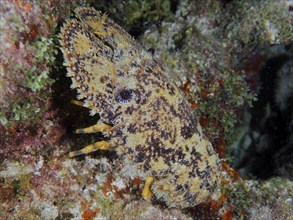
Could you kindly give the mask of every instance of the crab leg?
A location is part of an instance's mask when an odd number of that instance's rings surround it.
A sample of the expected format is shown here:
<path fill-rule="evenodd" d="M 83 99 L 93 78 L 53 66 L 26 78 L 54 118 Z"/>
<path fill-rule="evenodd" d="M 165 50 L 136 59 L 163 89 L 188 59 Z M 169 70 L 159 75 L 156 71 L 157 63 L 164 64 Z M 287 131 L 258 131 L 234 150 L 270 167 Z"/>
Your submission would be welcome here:
<path fill-rule="evenodd" d="M 87 108 L 92 109 L 93 109 L 93 106 L 92 105 L 88 106 L 85 106 L 83 102 L 81 101 L 75 100 L 71 100 L 71 103 L 75 105 Z"/>
<path fill-rule="evenodd" d="M 78 129 L 74 132 L 79 134 L 82 133 L 92 133 L 103 132 L 108 131 L 113 127 L 109 125 L 102 122 L 100 122 L 95 125 L 84 128 Z"/>
<path fill-rule="evenodd" d="M 71 100 L 71 103 L 76 105 L 79 106 L 84 107 L 84 103 L 81 101 L 75 100 Z"/>
<path fill-rule="evenodd" d="M 152 196 L 152 193 L 150 188 L 153 181 L 153 177 L 150 177 L 150 176 L 146 178 L 146 181 L 143 189 L 142 196 L 145 200 L 150 200 Z"/>
<path fill-rule="evenodd" d="M 98 150 L 110 150 L 111 146 L 111 144 L 109 142 L 105 141 L 100 141 L 98 142 L 97 142 L 93 144 L 91 144 L 80 150 L 74 151 L 69 153 L 69 157 L 72 157 L 83 154 L 87 154 Z"/>

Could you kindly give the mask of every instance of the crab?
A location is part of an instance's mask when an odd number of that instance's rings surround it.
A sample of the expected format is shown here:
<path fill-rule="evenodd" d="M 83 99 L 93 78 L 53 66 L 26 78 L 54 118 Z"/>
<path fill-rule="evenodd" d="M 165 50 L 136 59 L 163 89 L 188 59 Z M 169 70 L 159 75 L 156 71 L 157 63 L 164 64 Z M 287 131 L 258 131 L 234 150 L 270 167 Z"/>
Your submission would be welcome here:
<path fill-rule="evenodd" d="M 77 129 L 75 133 L 91 133 L 102 132 L 108 136 L 109 141 L 99 141 L 80 150 L 68 153 L 70 157 L 88 153 L 99 150 L 112 150 L 116 151 L 121 162 L 131 175 L 135 175 L 145 181 L 142 193 L 143 199 L 150 199 L 154 196 L 158 200 L 164 202 L 169 207 L 187 208 L 204 201 L 212 194 L 217 187 L 220 177 L 220 159 L 207 138 L 203 134 L 195 113 L 179 89 L 162 67 L 160 63 L 156 61 L 151 53 L 146 50 L 124 30 L 104 14 L 90 7 L 80 7 L 75 10 L 76 18 L 67 20 L 61 31 L 61 47 L 67 68 L 67 76 L 72 79 L 72 88 L 77 88 L 79 104 L 90 109 L 91 115 L 100 114 L 100 119 L 95 125 L 85 128 Z"/>

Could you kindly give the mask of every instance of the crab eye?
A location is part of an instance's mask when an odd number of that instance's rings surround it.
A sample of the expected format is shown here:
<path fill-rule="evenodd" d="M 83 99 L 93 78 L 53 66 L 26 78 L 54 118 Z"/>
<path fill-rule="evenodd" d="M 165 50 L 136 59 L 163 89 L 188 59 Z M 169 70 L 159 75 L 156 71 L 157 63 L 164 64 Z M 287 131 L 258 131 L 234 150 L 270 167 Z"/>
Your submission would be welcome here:
<path fill-rule="evenodd" d="M 133 91 L 131 90 L 125 89 L 123 89 L 119 91 L 117 95 L 117 101 L 126 103 L 129 102 L 132 97 L 132 95 Z"/>

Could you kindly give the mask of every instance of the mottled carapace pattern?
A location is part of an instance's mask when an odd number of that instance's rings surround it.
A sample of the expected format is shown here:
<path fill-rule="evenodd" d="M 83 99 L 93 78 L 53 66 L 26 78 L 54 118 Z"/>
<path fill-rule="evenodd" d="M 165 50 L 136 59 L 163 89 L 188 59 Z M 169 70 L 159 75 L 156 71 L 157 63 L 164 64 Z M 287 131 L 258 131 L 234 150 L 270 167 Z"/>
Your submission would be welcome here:
<path fill-rule="evenodd" d="M 134 173 L 144 179 L 150 176 L 154 178 L 151 188 L 157 199 L 164 201 L 170 207 L 190 207 L 205 200 L 216 188 L 220 174 L 220 166 L 219 159 L 209 142 L 201 132 L 200 126 L 196 118 L 196 114 L 191 109 L 188 102 L 184 98 L 178 88 L 170 79 L 159 64 L 153 59 L 152 55 L 148 52 L 120 27 L 104 15 L 92 8 L 78 8 L 75 12 L 77 18 L 68 20 L 62 29 L 61 38 L 62 51 L 65 58 L 65 64 L 68 70 L 68 76 L 72 78 L 72 88 L 78 88 L 78 99 L 82 99 L 84 106 L 90 108 L 92 115 L 99 113 L 101 117 L 100 122 L 111 124 L 113 127 L 109 133 L 111 148 L 116 150 L 120 157 L 123 164 Z"/>

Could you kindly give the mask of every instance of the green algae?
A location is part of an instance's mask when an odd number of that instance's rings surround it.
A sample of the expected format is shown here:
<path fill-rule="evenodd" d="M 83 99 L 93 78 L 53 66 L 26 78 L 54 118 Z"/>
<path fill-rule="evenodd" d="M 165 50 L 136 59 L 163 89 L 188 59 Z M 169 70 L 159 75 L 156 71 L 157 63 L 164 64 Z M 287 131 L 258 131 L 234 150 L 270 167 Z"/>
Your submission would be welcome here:
<path fill-rule="evenodd" d="M 164 20 L 172 20 L 174 17 L 174 13 L 172 10 L 172 1 L 167 0 L 156 0 L 152 1 L 144 0 L 127 0 L 122 2 L 118 1 L 102 1 L 95 4 L 97 8 L 109 13 L 110 17 L 120 24 L 129 32 L 136 35 L 137 34 L 139 35 L 151 25 L 154 24 L 159 23 Z"/>
<path fill-rule="evenodd" d="M 49 106 L 45 104 L 48 96 L 48 91 L 50 94 L 50 86 L 54 83 L 54 79 L 50 78 L 51 67 L 55 60 L 55 56 L 57 51 L 51 39 L 41 38 L 39 42 L 38 40 L 35 45 L 37 50 L 36 55 L 36 61 L 27 69 L 20 64 L 15 66 L 12 71 L 16 74 L 22 75 L 26 79 L 17 81 L 17 87 L 30 89 L 23 94 L 17 95 L 10 100 L 10 102 L 6 102 L 1 110 L 0 115 L 0 121 L 2 125 L 6 127 L 10 127 L 18 123 L 30 125 L 35 124 L 39 122 L 43 116 L 43 114 L 47 111 Z M 43 70 L 38 69 L 43 64 Z M 8 72 L 5 74 L 9 74 Z"/>
<path fill-rule="evenodd" d="M 222 191 L 228 196 L 227 202 L 233 206 L 234 213 L 233 217 L 240 218 L 247 217 L 255 215 L 258 211 L 262 211 L 261 208 L 262 206 L 267 207 L 267 212 L 271 214 L 279 216 L 281 219 L 281 216 L 288 216 L 292 212 L 292 208 L 285 200 L 292 199 L 293 193 L 293 185 L 292 181 L 286 179 L 280 178 L 274 178 L 264 181 L 256 181 L 250 180 L 234 182 L 232 186 L 223 187 Z M 280 203 L 283 208 L 276 208 L 276 203 Z M 282 200 L 283 206 L 281 203 Z"/>

